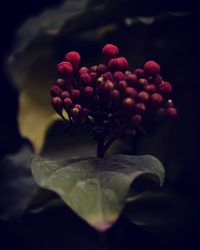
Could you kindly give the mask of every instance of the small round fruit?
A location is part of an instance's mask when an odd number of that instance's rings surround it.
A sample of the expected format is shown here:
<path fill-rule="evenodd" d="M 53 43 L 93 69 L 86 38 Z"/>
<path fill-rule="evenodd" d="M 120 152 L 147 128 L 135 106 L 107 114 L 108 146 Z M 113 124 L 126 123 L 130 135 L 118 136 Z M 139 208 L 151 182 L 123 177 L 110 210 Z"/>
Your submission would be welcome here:
<path fill-rule="evenodd" d="M 156 62 L 152 60 L 148 61 L 144 64 L 144 70 L 147 74 L 152 75 L 158 74 L 160 71 L 160 65 Z"/>

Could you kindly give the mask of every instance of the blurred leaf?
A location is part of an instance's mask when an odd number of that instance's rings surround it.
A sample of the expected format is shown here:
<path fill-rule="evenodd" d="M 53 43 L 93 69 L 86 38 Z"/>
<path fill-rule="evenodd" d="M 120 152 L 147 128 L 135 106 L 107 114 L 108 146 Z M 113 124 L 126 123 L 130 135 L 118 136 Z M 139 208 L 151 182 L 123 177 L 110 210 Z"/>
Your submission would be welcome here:
<path fill-rule="evenodd" d="M 126 199 L 131 183 L 140 176 L 152 177 L 162 185 L 164 180 L 164 168 L 159 160 L 152 156 L 140 156 L 118 155 L 114 155 L 101 159 L 97 158 L 93 158 L 86 160 L 81 160 L 71 164 L 70 161 L 48 161 L 36 156 L 33 160 L 32 165 L 32 171 L 36 181 L 40 187 L 56 192 L 67 205 L 71 208 L 83 219 L 99 231 L 104 231 L 111 227 L 113 223 L 117 220 L 125 204 Z"/>
<path fill-rule="evenodd" d="M 22 215 L 26 209 L 29 202 L 31 196 L 38 187 L 33 178 L 31 173 L 30 168 L 31 161 L 33 156 L 32 151 L 28 146 L 24 146 L 20 151 L 15 154 L 7 156 L 1 160 L 0 165 L 0 219 L 5 220 L 12 219 L 18 217 Z"/>

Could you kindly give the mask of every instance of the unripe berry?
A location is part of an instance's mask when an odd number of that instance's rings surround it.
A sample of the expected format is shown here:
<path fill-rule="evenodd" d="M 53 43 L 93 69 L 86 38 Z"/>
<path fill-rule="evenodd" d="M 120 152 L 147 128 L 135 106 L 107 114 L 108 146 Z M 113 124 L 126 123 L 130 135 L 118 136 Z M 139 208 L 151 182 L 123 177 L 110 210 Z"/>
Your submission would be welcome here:
<path fill-rule="evenodd" d="M 135 115 L 131 118 L 133 119 L 131 119 L 134 125 L 137 126 L 141 125 L 142 121 L 142 116 L 138 114 Z"/>
<path fill-rule="evenodd" d="M 160 65 L 156 62 L 152 60 L 148 61 L 144 64 L 144 70 L 147 74 L 152 75 L 158 74 L 160 71 Z"/>
<path fill-rule="evenodd" d="M 89 69 L 86 67 L 82 67 L 81 69 L 80 67 L 79 74 L 80 75 L 81 75 L 85 73 L 89 73 Z"/>
<path fill-rule="evenodd" d="M 105 82 L 105 84 L 103 88 L 104 91 L 106 92 L 110 92 L 114 89 L 114 85 L 113 82 L 112 82 L 108 80 Z"/>
<path fill-rule="evenodd" d="M 137 83 L 137 86 L 141 88 L 144 88 L 145 85 L 148 85 L 148 81 L 144 78 L 140 78 Z"/>
<path fill-rule="evenodd" d="M 80 90 L 75 89 L 71 91 L 71 96 L 73 100 L 79 100 L 80 98 L 80 94 L 81 96 Z"/>
<path fill-rule="evenodd" d="M 68 97 L 70 97 L 70 95 L 68 91 L 63 91 L 61 94 L 61 98 L 64 99 Z"/>
<path fill-rule="evenodd" d="M 93 87 L 88 86 L 84 88 L 84 94 L 88 97 L 93 95 L 94 91 Z"/>
<path fill-rule="evenodd" d="M 133 110 L 134 106 L 135 106 L 135 102 L 132 98 L 128 97 L 126 98 L 124 98 L 122 102 L 122 106 L 126 111 L 130 111 Z"/>
<path fill-rule="evenodd" d="M 71 76 L 73 72 L 73 68 L 71 63 L 69 62 L 62 62 L 60 63 L 56 66 L 57 72 L 66 77 Z"/>
<path fill-rule="evenodd" d="M 120 71 L 116 71 L 113 75 L 114 80 L 118 82 L 118 81 L 123 80 L 124 80 L 124 76 L 125 78 L 124 74 Z"/>
<path fill-rule="evenodd" d="M 84 84 L 90 84 L 92 80 L 90 75 L 88 73 L 84 73 L 80 75 L 80 78 Z"/>
<path fill-rule="evenodd" d="M 128 63 L 125 57 L 120 57 L 112 59 L 108 62 L 108 64 L 109 68 L 113 71 L 118 71 L 116 70 L 122 71 L 126 70 L 128 67 Z"/>
<path fill-rule="evenodd" d="M 128 86 L 127 82 L 124 80 L 120 81 L 117 85 L 118 89 L 121 91 L 125 91 Z"/>
<path fill-rule="evenodd" d="M 95 72 L 91 72 L 90 75 L 91 81 L 93 82 L 97 80 L 97 73 Z"/>
<path fill-rule="evenodd" d="M 116 101 L 118 101 L 120 98 L 120 92 L 116 89 L 112 90 L 112 91 L 110 95 L 111 96 L 111 100 Z"/>
<path fill-rule="evenodd" d="M 134 72 L 135 75 L 139 78 L 144 78 L 145 77 L 145 73 L 143 69 L 137 68 Z"/>
<path fill-rule="evenodd" d="M 133 73 L 129 74 L 126 76 L 126 80 L 128 84 L 132 86 L 136 84 L 137 84 L 138 79 L 137 78 L 136 74 L 131 74 Z"/>
<path fill-rule="evenodd" d="M 153 107 L 157 107 L 161 106 L 164 100 L 162 96 L 158 93 L 155 93 L 151 95 L 150 98 L 151 103 Z"/>
<path fill-rule="evenodd" d="M 147 93 L 152 94 L 156 92 L 157 90 L 156 86 L 153 84 L 147 84 L 149 85 L 145 85 L 143 89 L 145 90 L 143 91 L 149 92 Z"/>
<path fill-rule="evenodd" d="M 177 118 L 178 114 L 177 109 L 173 108 L 167 108 L 165 112 L 165 115 L 169 118 L 173 119 Z"/>
<path fill-rule="evenodd" d="M 70 51 L 72 52 L 68 52 L 65 56 L 65 60 L 71 63 L 73 67 L 77 70 L 79 68 L 80 64 L 81 58 L 78 52 L 74 51 Z"/>
<path fill-rule="evenodd" d="M 172 90 L 172 85 L 168 82 L 164 82 L 160 84 L 159 87 L 159 92 L 163 94 L 167 94 L 167 95 L 171 94 Z"/>
<path fill-rule="evenodd" d="M 103 47 L 102 52 L 102 54 L 107 58 L 105 59 L 110 59 L 116 57 L 118 55 L 119 51 L 118 47 L 112 44 L 107 44 Z"/>
<path fill-rule="evenodd" d="M 106 80 L 111 80 L 112 82 L 113 78 L 112 73 L 108 71 L 109 72 L 104 73 L 103 75 L 103 79 Z"/>
<path fill-rule="evenodd" d="M 146 107 L 144 103 L 137 103 L 135 106 L 135 112 L 138 114 L 144 114 L 146 110 Z"/>
<path fill-rule="evenodd" d="M 52 98 L 52 102 L 51 102 L 53 107 L 58 114 L 61 114 L 62 112 L 63 102 L 61 98 L 59 97 L 54 97 Z"/>
<path fill-rule="evenodd" d="M 71 99 L 72 98 L 66 97 L 63 101 L 63 105 L 66 110 L 68 110 L 72 107 L 73 103 Z"/>
<path fill-rule="evenodd" d="M 97 72 L 101 74 L 105 73 L 107 70 L 107 66 L 104 64 L 99 64 L 97 68 Z"/>
<path fill-rule="evenodd" d="M 62 92 L 61 88 L 59 86 L 55 85 L 53 85 L 50 90 L 50 93 L 52 97 L 60 96 Z"/>
<path fill-rule="evenodd" d="M 132 87 L 128 87 L 127 89 L 126 87 L 125 94 L 125 95 L 132 98 L 136 98 L 138 94 L 138 92 Z"/>
<path fill-rule="evenodd" d="M 139 101 L 146 103 L 148 102 L 149 98 L 149 94 L 147 92 L 143 91 L 141 91 L 140 93 L 139 91 L 138 97 L 137 97 Z"/>

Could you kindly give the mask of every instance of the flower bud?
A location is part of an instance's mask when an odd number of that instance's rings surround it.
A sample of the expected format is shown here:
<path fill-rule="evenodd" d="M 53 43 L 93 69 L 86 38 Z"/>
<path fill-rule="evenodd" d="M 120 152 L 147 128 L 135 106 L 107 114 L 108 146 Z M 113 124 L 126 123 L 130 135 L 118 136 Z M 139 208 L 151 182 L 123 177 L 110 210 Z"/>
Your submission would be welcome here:
<path fill-rule="evenodd" d="M 133 87 L 129 87 L 127 88 L 126 88 L 125 92 L 126 96 L 133 98 L 136 98 L 138 94 L 138 93 Z"/>
<path fill-rule="evenodd" d="M 172 85 L 168 82 L 164 82 L 160 84 L 159 87 L 159 92 L 163 94 L 167 94 L 167 95 L 171 94 L 172 90 Z"/>
<path fill-rule="evenodd" d="M 169 118 L 173 119 L 177 118 L 178 114 L 177 109 L 173 108 L 167 108 L 165 112 L 165 115 Z"/>
<path fill-rule="evenodd" d="M 68 91 L 63 91 L 61 94 L 61 98 L 64 99 L 70 97 L 70 95 Z"/>
<path fill-rule="evenodd" d="M 107 44 L 103 47 L 102 52 L 103 56 L 104 55 L 106 59 L 111 59 L 117 56 L 119 52 L 119 51 L 118 47 L 112 44 Z"/>
<path fill-rule="evenodd" d="M 158 74 L 156 74 L 152 79 L 152 83 L 156 85 L 157 87 L 163 80 L 163 78 Z"/>
<path fill-rule="evenodd" d="M 144 88 L 145 85 L 148 85 L 148 81 L 144 78 L 140 78 L 137 83 L 137 86 L 141 88 Z"/>
<path fill-rule="evenodd" d="M 135 106 L 135 112 L 138 114 L 144 114 L 146 110 L 146 107 L 144 103 L 137 103 Z"/>
<path fill-rule="evenodd" d="M 97 72 L 101 74 L 105 73 L 107 70 L 107 66 L 104 64 L 99 64 L 97 68 Z"/>
<path fill-rule="evenodd" d="M 126 111 L 130 111 L 134 108 L 135 104 L 135 102 L 132 98 L 128 97 L 126 98 L 124 98 L 122 102 L 122 106 Z"/>
<path fill-rule="evenodd" d="M 120 98 L 120 92 L 116 89 L 112 90 L 112 91 L 110 95 L 112 101 L 118 101 Z"/>
<path fill-rule="evenodd" d="M 72 107 L 73 103 L 71 99 L 72 98 L 66 97 L 63 101 L 63 105 L 66 110 L 68 110 Z"/>
<path fill-rule="evenodd" d="M 97 73 L 95 72 L 97 72 L 97 68 L 99 68 L 95 65 L 94 65 L 90 67 L 90 71 L 93 72 Z"/>
<path fill-rule="evenodd" d="M 50 90 L 50 93 L 52 97 L 60 96 L 62 92 L 61 88 L 59 86 L 55 85 L 53 85 Z"/>
<path fill-rule="evenodd" d="M 161 106 L 164 100 L 162 96 L 158 93 L 155 93 L 151 95 L 150 98 L 151 103 L 153 107 L 156 107 Z"/>
<path fill-rule="evenodd" d="M 112 59 L 108 62 L 108 67 L 113 71 L 118 71 L 116 70 L 122 71 L 126 70 L 128 67 L 128 63 L 125 57 L 120 57 Z"/>
<path fill-rule="evenodd" d="M 152 60 L 148 61 L 144 64 L 144 70 L 147 74 L 152 75 L 158 74 L 160 71 L 160 65 L 156 62 Z"/>
<path fill-rule="evenodd" d="M 144 78 L 145 77 L 145 73 L 143 69 L 137 68 L 134 72 L 135 75 L 139 78 Z"/>
<path fill-rule="evenodd" d="M 141 125 L 142 121 L 142 116 L 138 114 L 135 115 L 131 118 L 133 119 L 131 119 L 134 125 L 137 126 Z"/>
<path fill-rule="evenodd" d="M 87 86 L 84 88 L 84 92 L 85 96 L 89 97 L 93 95 L 94 91 L 93 87 Z"/>
<path fill-rule="evenodd" d="M 90 84 L 92 81 L 91 77 L 88 73 L 84 73 L 80 75 L 80 78 L 84 84 Z"/>
<path fill-rule="evenodd" d="M 80 118 L 81 116 L 81 106 L 79 105 L 80 106 L 76 106 L 72 108 L 70 114 L 71 112 L 71 115 L 75 118 Z"/>
<path fill-rule="evenodd" d="M 145 85 L 143 89 L 145 89 L 143 90 L 150 94 L 152 94 L 156 92 L 157 90 L 156 86 L 153 84 L 147 84 L 149 85 Z"/>
<path fill-rule="evenodd" d="M 120 71 L 116 71 L 113 76 L 114 80 L 118 82 L 118 81 L 123 80 L 124 80 L 124 74 Z"/>
<path fill-rule="evenodd" d="M 60 78 L 56 80 L 55 84 L 58 85 L 61 89 L 64 88 L 65 88 L 65 80 Z"/>
<path fill-rule="evenodd" d="M 97 73 L 96 72 L 92 72 L 89 74 L 92 82 L 96 81 L 97 79 Z"/>
<path fill-rule="evenodd" d="M 71 91 L 71 96 L 73 100 L 79 100 L 80 98 L 80 93 L 81 95 L 80 90 L 75 89 Z"/>
<path fill-rule="evenodd" d="M 138 100 L 144 103 L 147 103 L 149 99 L 149 94 L 147 92 L 143 91 L 139 92 L 138 96 Z"/>
<path fill-rule="evenodd" d="M 77 70 L 79 68 L 80 64 L 81 58 L 78 52 L 74 51 L 70 51 L 72 52 L 68 52 L 65 56 L 65 60 L 71 63 L 73 67 Z"/>
<path fill-rule="evenodd" d="M 56 66 L 57 72 L 66 77 L 71 76 L 73 72 L 73 68 L 71 63 L 69 62 L 62 62 L 60 63 Z"/>
<path fill-rule="evenodd" d="M 104 91 L 107 92 L 111 92 L 114 88 L 115 87 L 113 83 L 114 82 L 112 82 L 108 80 L 105 82 L 105 84 L 103 88 Z"/>
<path fill-rule="evenodd" d="M 61 98 L 59 97 L 54 97 L 52 98 L 52 102 L 51 102 L 53 107 L 58 114 L 61 114 L 62 112 L 63 102 Z"/>
<path fill-rule="evenodd" d="M 128 86 L 127 82 L 124 80 L 120 80 L 122 81 L 118 82 L 117 86 L 120 91 L 125 91 Z"/>

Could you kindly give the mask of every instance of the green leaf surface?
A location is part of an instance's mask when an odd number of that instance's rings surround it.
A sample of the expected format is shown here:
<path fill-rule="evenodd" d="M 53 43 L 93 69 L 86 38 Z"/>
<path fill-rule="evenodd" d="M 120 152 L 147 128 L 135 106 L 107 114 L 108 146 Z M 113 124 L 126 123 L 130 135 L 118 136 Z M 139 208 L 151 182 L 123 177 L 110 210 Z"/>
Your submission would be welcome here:
<path fill-rule="evenodd" d="M 84 220 L 96 229 L 100 231 L 104 231 L 111 227 L 118 218 L 124 207 L 130 186 L 134 180 L 141 176 L 153 177 L 162 186 L 164 179 L 164 168 L 160 161 L 154 157 L 149 155 L 141 156 L 119 155 L 113 155 L 102 159 L 92 158 L 83 160 L 51 161 L 45 160 L 39 157 L 35 157 L 32 162 L 32 172 L 36 181 L 40 187 L 56 192 L 65 203 Z"/>

